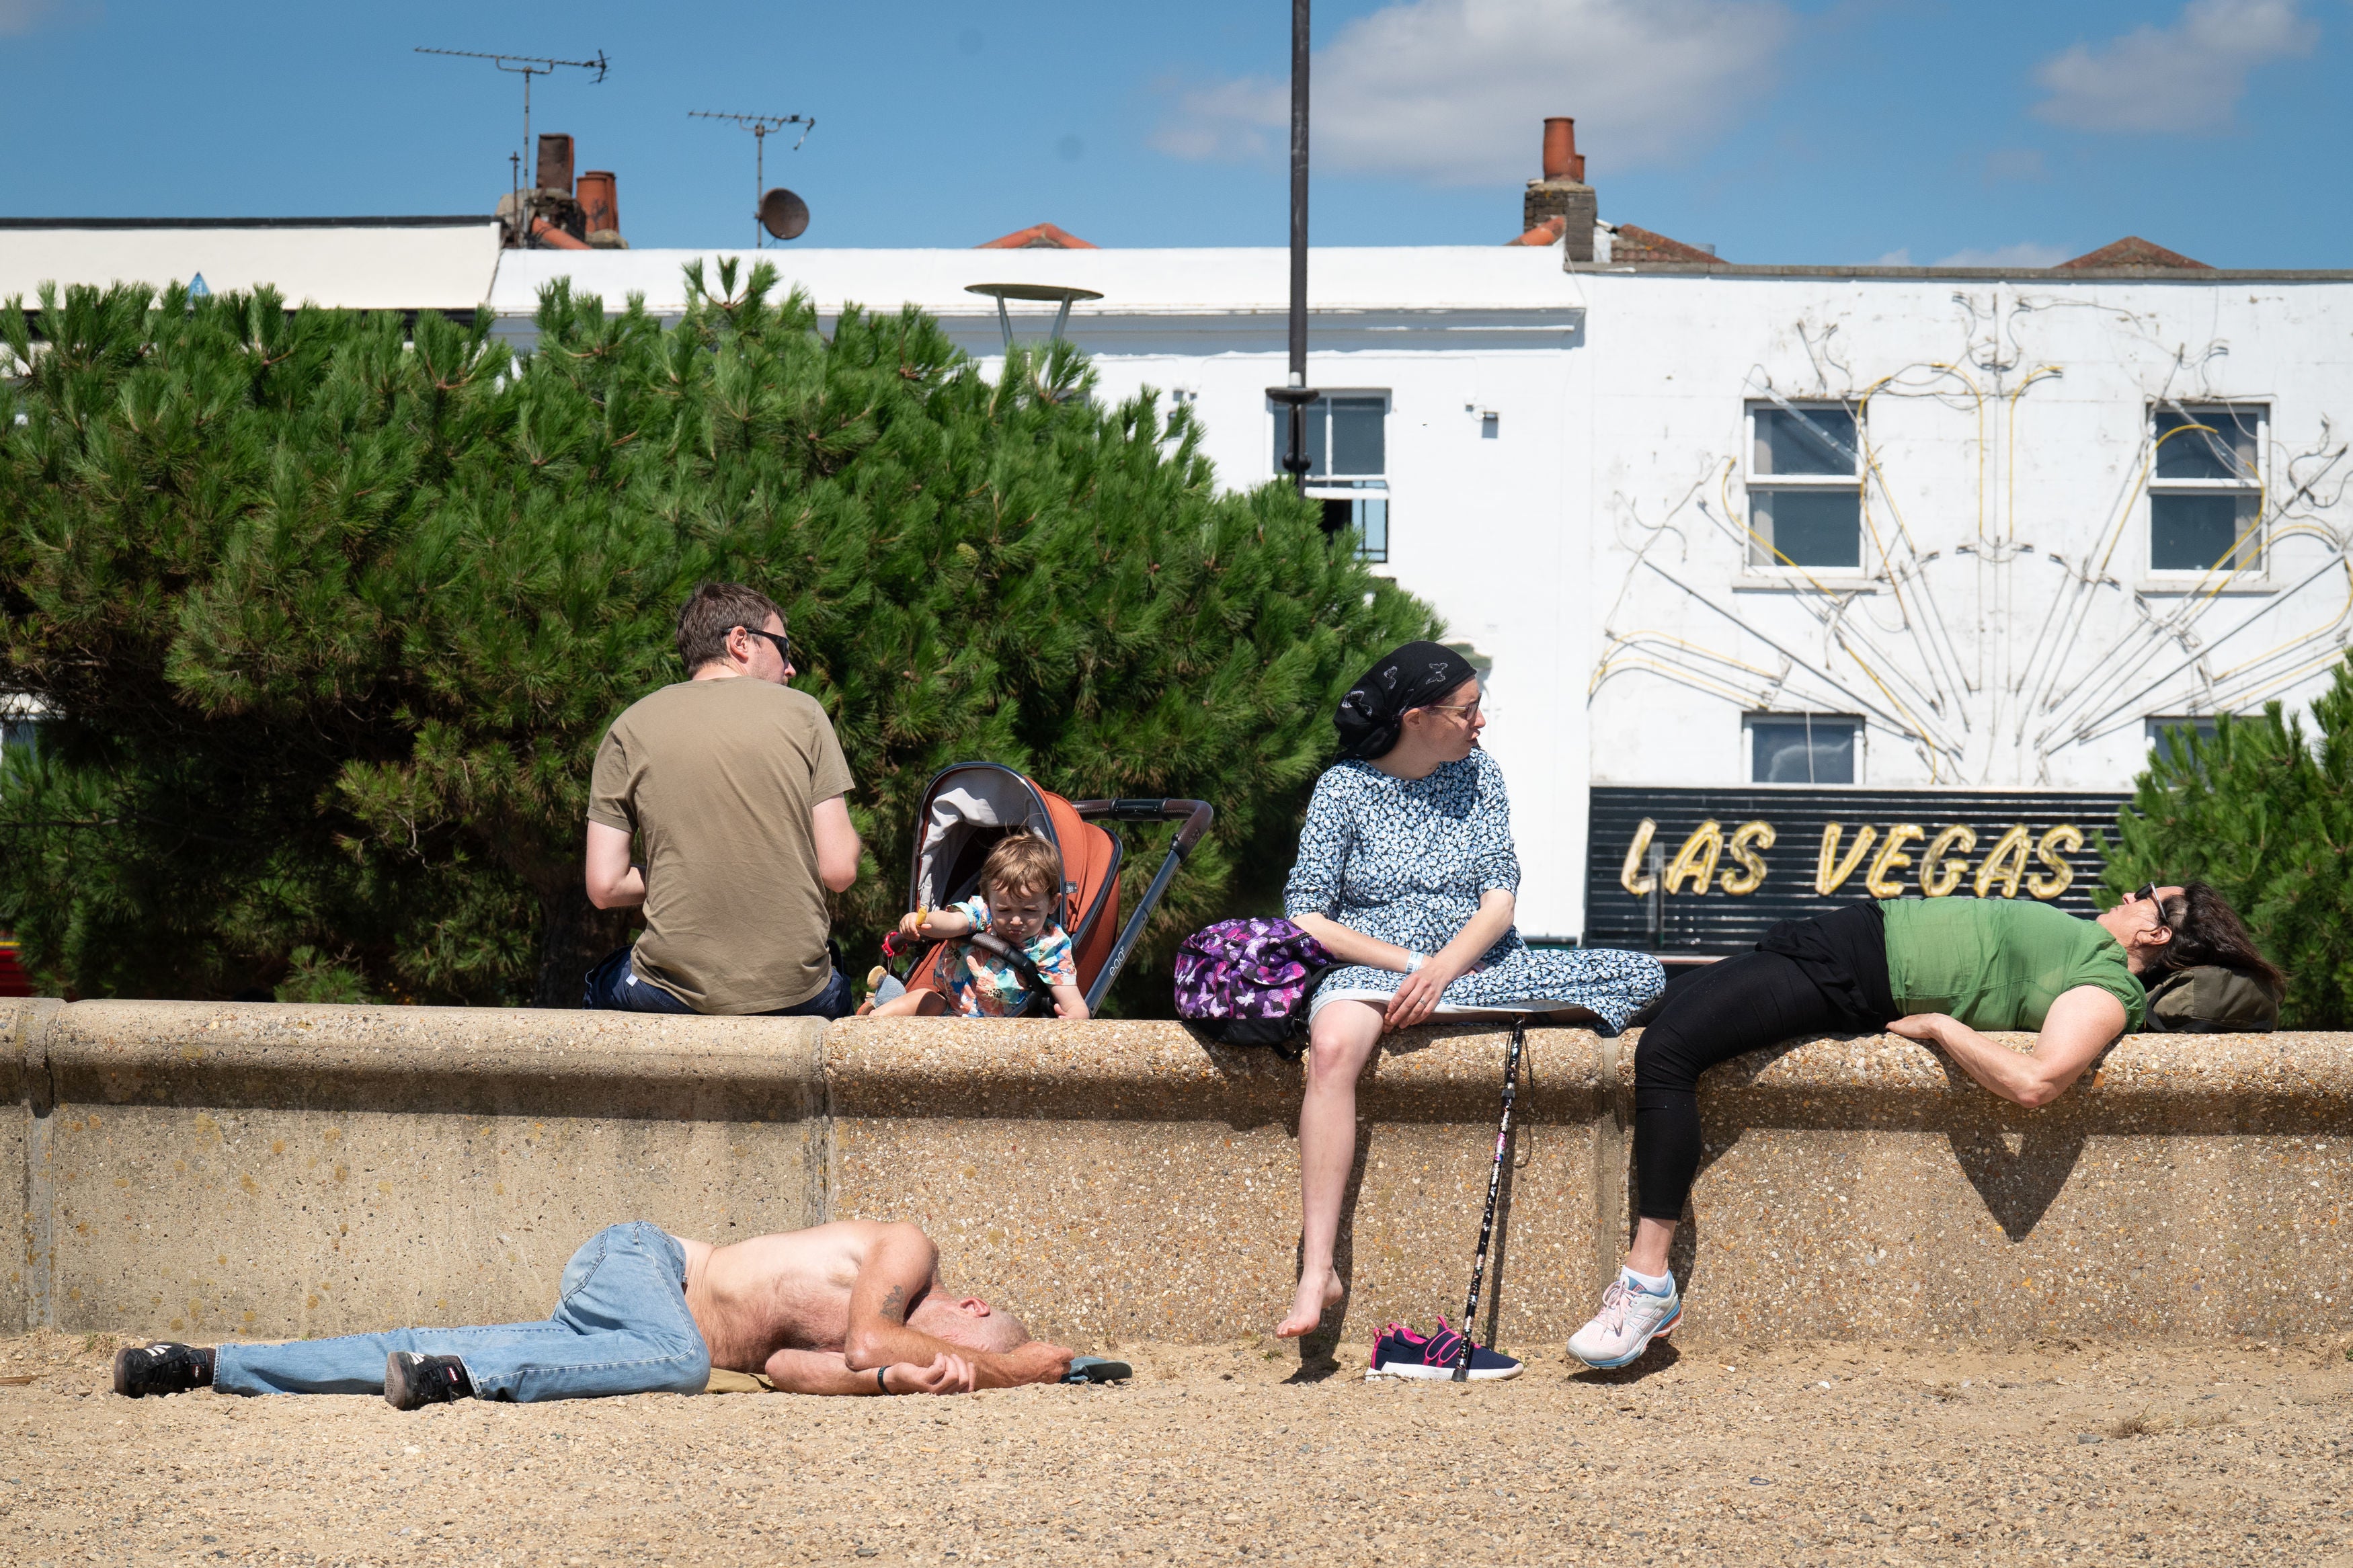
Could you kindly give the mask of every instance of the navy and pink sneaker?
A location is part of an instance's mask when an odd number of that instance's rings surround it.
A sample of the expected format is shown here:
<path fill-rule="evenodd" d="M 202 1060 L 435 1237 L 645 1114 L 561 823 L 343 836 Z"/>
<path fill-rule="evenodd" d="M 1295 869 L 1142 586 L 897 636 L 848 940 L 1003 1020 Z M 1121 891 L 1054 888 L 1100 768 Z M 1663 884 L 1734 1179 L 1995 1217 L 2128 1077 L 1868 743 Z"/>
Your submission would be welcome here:
<path fill-rule="evenodd" d="M 1366 1375 L 1367 1380 L 1389 1377 L 1440 1381 L 1452 1379 L 1463 1338 L 1440 1316 L 1437 1334 L 1426 1337 L 1396 1321 L 1387 1325 L 1377 1340 Z M 1472 1346 L 1468 1378 L 1476 1381 L 1510 1379 L 1522 1373 L 1522 1363 L 1487 1348 Z"/>

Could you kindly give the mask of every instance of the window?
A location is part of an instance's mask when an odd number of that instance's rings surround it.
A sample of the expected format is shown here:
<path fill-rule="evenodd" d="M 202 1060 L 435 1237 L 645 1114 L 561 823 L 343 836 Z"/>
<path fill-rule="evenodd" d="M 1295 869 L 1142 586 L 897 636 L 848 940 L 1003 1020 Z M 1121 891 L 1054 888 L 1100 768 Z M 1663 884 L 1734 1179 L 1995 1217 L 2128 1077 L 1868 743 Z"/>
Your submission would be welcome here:
<path fill-rule="evenodd" d="M 2179 757 L 2188 758 L 2187 733 L 2211 740 L 2217 731 L 2216 721 L 2211 716 L 2152 716 L 2146 720 L 2146 735 L 2155 760 L 2169 762 L 2176 759 L 2178 746 Z"/>
<path fill-rule="evenodd" d="M 1850 784 L 1858 782 L 1862 721 L 1857 717 L 1796 713 L 1754 713 L 1745 718 L 1752 760 L 1751 782 L 1764 784 Z"/>
<path fill-rule="evenodd" d="M 2253 571 L 2261 569 L 2262 432 L 2267 411 L 2262 405 L 2160 406 L 2151 412 L 2154 458 L 2150 472 L 2150 568 L 2158 572 Z"/>
<path fill-rule="evenodd" d="M 1751 405 L 1747 484 L 1751 535 L 1748 562 L 1751 566 L 1861 569 L 1862 564 L 1861 468 L 1854 411 L 1843 405 Z"/>
<path fill-rule="evenodd" d="M 1326 533 L 1353 531 L 1361 558 L 1377 563 L 1387 561 L 1388 497 L 1386 475 L 1386 416 L 1389 401 L 1386 393 L 1326 393 L 1304 406 L 1304 445 L 1309 462 L 1306 494 L 1322 505 Z M 1288 409 L 1272 404 L 1272 471 L 1281 476 L 1288 445 Z"/>
<path fill-rule="evenodd" d="M 29 756 L 34 750 L 41 709 L 27 698 L 0 696 L 0 762 L 12 753 Z"/>

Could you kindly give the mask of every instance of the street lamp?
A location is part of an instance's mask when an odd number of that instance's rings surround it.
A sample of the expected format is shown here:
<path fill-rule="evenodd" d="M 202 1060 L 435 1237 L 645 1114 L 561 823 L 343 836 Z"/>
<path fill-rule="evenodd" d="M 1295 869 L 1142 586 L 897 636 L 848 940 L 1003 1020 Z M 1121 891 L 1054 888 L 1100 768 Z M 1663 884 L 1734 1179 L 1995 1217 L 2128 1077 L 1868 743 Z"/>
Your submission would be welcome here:
<path fill-rule="evenodd" d="M 1306 384 L 1306 321 L 1310 0 L 1292 0 L 1292 100 L 1288 377 L 1286 385 L 1266 389 L 1271 401 L 1288 408 L 1288 436 L 1282 468 L 1293 476 L 1295 489 L 1303 497 L 1311 460 L 1306 453 L 1305 427 L 1306 409 L 1319 395 Z"/>

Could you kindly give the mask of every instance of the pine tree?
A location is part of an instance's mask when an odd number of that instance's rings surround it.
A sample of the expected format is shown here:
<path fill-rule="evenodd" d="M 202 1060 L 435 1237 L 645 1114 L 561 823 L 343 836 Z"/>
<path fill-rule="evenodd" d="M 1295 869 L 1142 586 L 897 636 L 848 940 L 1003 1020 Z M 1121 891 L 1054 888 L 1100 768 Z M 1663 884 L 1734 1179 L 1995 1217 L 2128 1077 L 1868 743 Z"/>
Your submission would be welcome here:
<path fill-rule="evenodd" d="M 2353 662 L 2339 666 L 2331 689 L 2314 703 L 2315 740 L 2274 701 L 2258 718 L 2219 717 L 2211 738 L 2179 728 L 2155 751 L 2120 821 L 2103 877 L 2111 902 L 2146 883 L 2202 879 L 2214 885 L 2239 910 L 2263 952 L 2289 973 L 2282 1026 L 2337 1030 L 2353 1024 Z"/>
<path fill-rule="evenodd" d="M 868 953 L 902 900 L 916 795 L 941 764 L 980 756 L 1019 766 L 1064 794 L 1199 795 L 1219 806 L 1217 829 L 1172 889 L 1125 998 L 1150 1008 L 1153 973 L 1182 931 L 1229 909 L 1266 907 L 1285 869 L 1340 690 L 1381 648 L 1435 629 L 1428 611 L 1333 546 L 1285 486 L 1219 495 L 1189 410 L 1097 401 L 1089 364 L 1067 345 L 1017 354 L 989 381 L 921 312 L 845 310 L 829 334 L 766 266 L 691 277 L 692 305 L 674 325 L 554 288 L 541 301 L 538 351 L 515 361 L 479 326 L 358 313 L 292 310 L 269 293 L 195 300 L 138 288 L 43 293 L 38 349 L 21 310 L 0 314 L 0 334 L 24 375 L 0 400 L 0 689 L 33 692 L 55 712 L 39 757 L 0 776 L 0 911 L 48 983 L 90 994 L 218 995 L 265 985 L 290 998 L 575 1003 L 581 973 L 627 931 L 584 900 L 579 862 L 587 770 L 606 725 L 628 703 L 682 674 L 670 646 L 670 617 L 695 581 L 743 580 L 786 605 L 804 688 L 832 713 L 858 784 L 851 807 L 872 854 L 835 919 L 849 952 Z M 1155 856 L 1131 856 L 1132 900 Z"/>

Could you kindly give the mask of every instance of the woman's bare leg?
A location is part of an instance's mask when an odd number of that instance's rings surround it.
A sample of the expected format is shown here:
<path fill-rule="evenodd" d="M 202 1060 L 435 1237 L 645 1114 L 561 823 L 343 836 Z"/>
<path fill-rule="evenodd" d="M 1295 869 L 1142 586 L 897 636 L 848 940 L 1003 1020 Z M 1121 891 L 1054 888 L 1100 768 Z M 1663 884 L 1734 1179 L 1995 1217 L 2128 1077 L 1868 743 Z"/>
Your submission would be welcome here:
<path fill-rule="evenodd" d="M 1643 1217 L 1639 1220 L 1635 1238 L 1625 1258 L 1625 1268 L 1651 1279 L 1668 1273 L 1670 1249 L 1677 1222 Z"/>
<path fill-rule="evenodd" d="M 1356 1151 L 1356 1082 L 1379 1040 L 1383 1026 L 1382 1010 L 1367 1003 L 1350 1000 L 1329 1003 L 1314 1018 L 1299 1129 L 1303 1208 L 1303 1265 L 1292 1310 L 1274 1331 L 1281 1337 L 1297 1337 L 1314 1331 L 1326 1309 L 1339 1301 L 1345 1293 L 1332 1262 L 1340 1209 Z"/>

